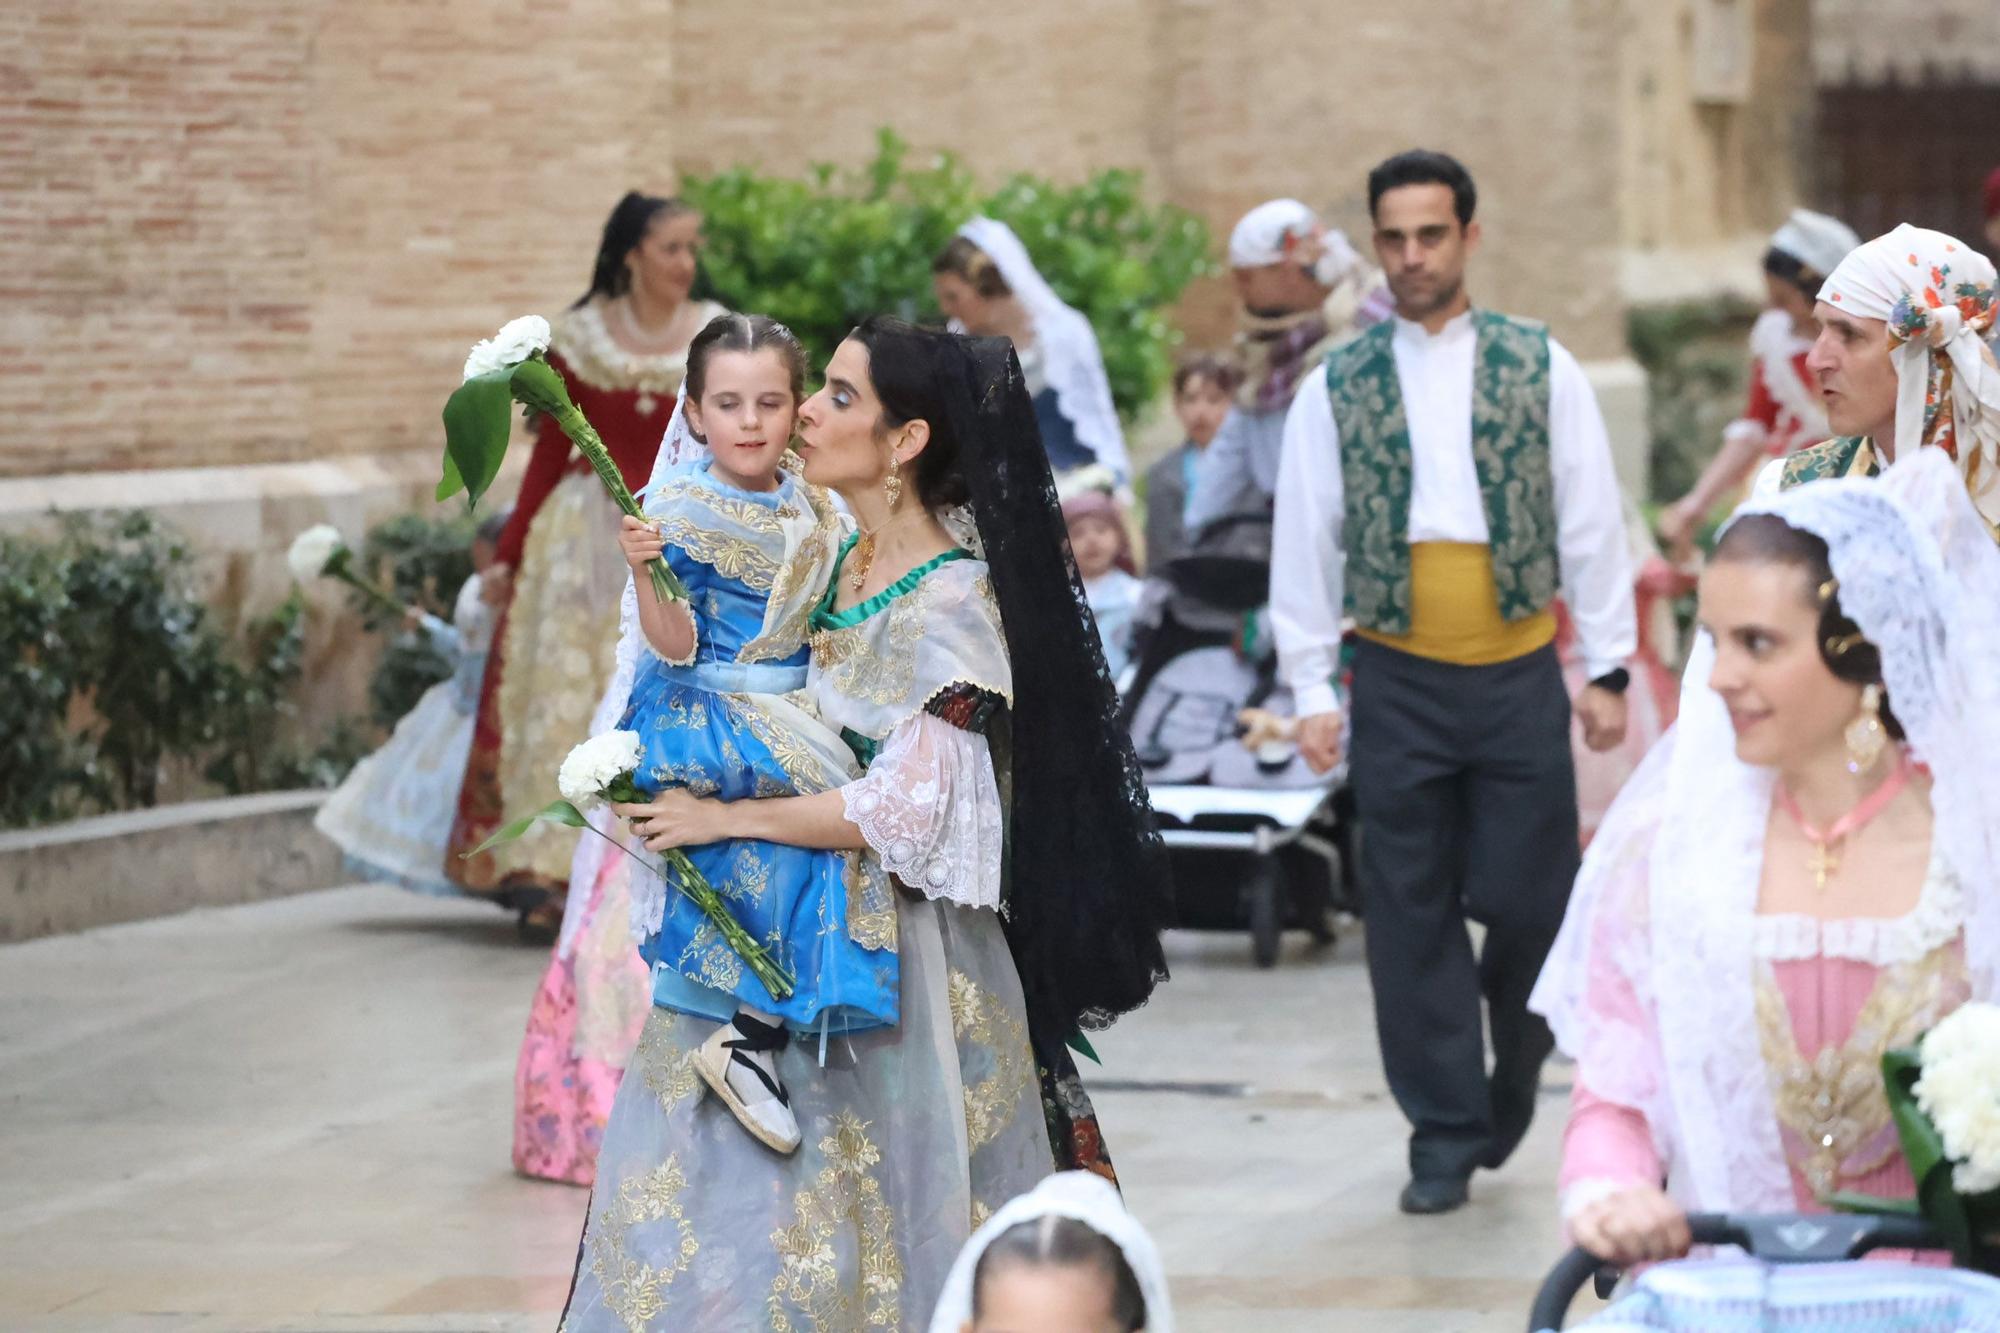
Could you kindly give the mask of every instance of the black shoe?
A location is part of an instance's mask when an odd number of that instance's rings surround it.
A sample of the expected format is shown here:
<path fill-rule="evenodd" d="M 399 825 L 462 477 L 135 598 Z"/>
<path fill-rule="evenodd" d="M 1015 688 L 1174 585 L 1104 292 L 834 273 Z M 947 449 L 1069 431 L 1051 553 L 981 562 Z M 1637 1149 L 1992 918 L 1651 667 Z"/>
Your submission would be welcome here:
<path fill-rule="evenodd" d="M 1479 1165 L 1490 1170 L 1499 1170 L 1524 1140 L 1532 1124 L 1539 1092 L 1539 1071 L 1534 1079 L 1509 1083 L 1494 1081 L 1490 1090 L 1495 1125 L 1492 1140 L 1480 1159 Z"/>
<path fill-rule="evenodd" d="M 1436 1215 L 1452 1212 L 1466 1205 L 1469 1200 L 1468 1181 L 1464 1178 L 1443 1177 L 1431 1178 L 1418 1177 L 1411 1180 L 1404 1188 L 1399 1199 L 1399 1207 L 1402 1212 L 1413 1215 Z"/>

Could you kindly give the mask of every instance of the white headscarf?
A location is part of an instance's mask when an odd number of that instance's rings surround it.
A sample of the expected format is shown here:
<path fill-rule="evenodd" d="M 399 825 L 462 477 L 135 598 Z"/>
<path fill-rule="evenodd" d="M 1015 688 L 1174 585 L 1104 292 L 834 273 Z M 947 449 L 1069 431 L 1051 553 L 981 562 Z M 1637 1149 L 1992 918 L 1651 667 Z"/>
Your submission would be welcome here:
<path fill-rule="evenodd" d="M 1714 644 L 1704 632 L 1689 660 L 1678 723 L 1622 791 L 1585 857 L 1563 927 L 1529 1003 L 1548 1019 L 1562 1049 L 1579 1060 L 1593 1093 L 1644 1112 L 1683 1206 L 1704 1211 L 1791 1211 L 1796 1205 L 1775 1118 L 1755 1013 L 1753 927 L 1775 779 L 1772 772 L 1740 761 L 1725 704 L 1708 686 Z M 1959 884 L 1966 958 L 1975 998 L 1992 999 L 2000 982 L 2000 664 L 2000 557 L 1948 459 L 1925 449 L 1876 479 L 1830 479 L 1751 501 L 1740 513 L 1767 512 L 1826 541 L 1843 611 L 1879 650 L 1887 693 L 1914 756 L 1932 770 L 1935 853 Z M 1599 993 L 1629 996 L 1635 1013 L 1612 1014 L 1588 1003 L 1594 977 Z"/>
<path fill-rule="evenodd" d="M 1097 339 L 1087 317 L 1063 301 L 1042 277 L 1016 233 L 1004 223 L 981 215 L 964 224 L 956 233 L 976 246 L 992 260 L 1004 281 L 1029 313 L 1048 386 L 1055 391 L 1058 408 L 1074 429 L 1079 443 L 1124 484 L 1130 482 L 1131 468 Z"/>
<path fill-rule="evenodd" d="M 1994 327 L 1996 312 L 1995 266 L 1982 255 L 1945 233 L 1904 225 L 1855 249 L 1829 276 L 1818 298 L 1855 317 L 1887 321 L 1891 356 L 1899 376 L 1893 460 L 1907 460 L 1926 444 L 1940 448 L 1957 460 L 1966 487 L 1989 526 L 2000 528 L 2000 368 L 1982 338 Z"/>
<path fill-rule="evenodd" d="M 1860 243 L 1858 235 L 1844 223 L 1828 215 L 1804 209 L 1796 209 L 1770 238 L 1770 247 L 1788 255 L 1819 275 L 1830 275 Z"/>
<path fill-rule="evenodd" d="M 1163 1266 L 1156 1246 L 1146 1231 L 1126 1209 L 1115 1188 L 1101 1177 L 1082 1170 L 1049 1175 L 1033 1190 L 1006 1203 L 969 1239 L 949 1271 L 937 1309 L 929 1323 L 929 1333 L 955 1333 L 972 1320 L 974 1278 L 980 1260 L 989 1246 L 1014 1226 L 1049 1216 L 1068 1218 L 1081 1222 L 1116 1245 L 1136 1277 L 1146 1308 L 1145 1333 L 1173 1333 L 1174 1325 Z"/>
<path fill-rule="evenodd" d="M 1317 241 L 1319 254 L 1313 268 L 1314 278 L 1324 286 L 1337 288 L 1346 278 L 1368 275 L 1367 266 L 1342 230 L 1325 228 L 1316 212 L 1303 202 L 1288 197 L 1260 203 L 1240 218 L 1230 233 L 1227 257 L 1232 268 L 1260 268 L 1294 259 L 1300 250 Z"/>

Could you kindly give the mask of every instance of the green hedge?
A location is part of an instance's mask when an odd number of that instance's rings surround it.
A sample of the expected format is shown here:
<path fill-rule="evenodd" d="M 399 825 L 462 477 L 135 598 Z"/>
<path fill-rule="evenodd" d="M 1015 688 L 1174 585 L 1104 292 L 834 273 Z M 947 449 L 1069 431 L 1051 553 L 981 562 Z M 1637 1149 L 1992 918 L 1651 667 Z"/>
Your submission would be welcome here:
<path fill-rule="evenodd" d="M 820 365 L 850 328 L 870 314 L 886 313 L 921 322 L 942 322 L 932 296 L 930 264 L 963 222 L 982 212 L 1014 227 L 1052 288 L 1089 318 L 1098 334 L 1115 404 L 1129 421 L 1165 388 L 1178 336 L 1161 315 L 1194 278 L 1214 272 L 1207 224 L 1183 208 L 1145 202 L 1139 173 L 1108 169 L 1077 185 L 1061 186 L 1023 173 L 983 192 L 964 163 L 949 153 L 912 165 L 908 144 L 884 129 L 873 161 L 851 172 L 820 164 L 800 178 L 766 176 L 746 168 L 683 178 L 682 194 L 705 213 L 704 293 L 738 310 L 769 314 L 791 326 Z"/>
<path fill-rule="evenodd" d="M 303 605 L 296 597 L 248 626 L 239 640 L 225 634 L 194 590 L 191 553 L 180 538 L 142 512 L 106 520 L 62 519 L 52 540 L 0 536 L 0 768 L 10 776 L 0 787 L 0 826 L 21 826 L 156 803 L 167 767 L 178 765 L 229 793 L 331 783 L 364 744 L 352 727 L 337 726 L 308 746 L 290 728 L 301 665 Z"/>
<path fill-rule="evenodd" d="M 234 636 L 225 632 L 196 592 L 191 551 L 179 536 L 142 511 L 104 519 L 63 518 L 49 539 L 0 535 L 0 773 L 0 827 L 18 827 L 156 804 L 166 772 L 182 771 L 227 794 L 332 784 L 452 666 L 420 636 L 396 633 L 386 646 L 370 685 L 372 727 L 346 717 L 309 736 L 296 725 L 304 639 L 304 601 L 297 593 Z M 469 569 L 470 520 L 412 515 L 379 524 L 362 545 L 361 568 L 404 598 L 445 616 Z M 366 618 L 378 615 L 353 593 L 354 605 Z M 394 628 L 371 618 L 372 629 Z"/>

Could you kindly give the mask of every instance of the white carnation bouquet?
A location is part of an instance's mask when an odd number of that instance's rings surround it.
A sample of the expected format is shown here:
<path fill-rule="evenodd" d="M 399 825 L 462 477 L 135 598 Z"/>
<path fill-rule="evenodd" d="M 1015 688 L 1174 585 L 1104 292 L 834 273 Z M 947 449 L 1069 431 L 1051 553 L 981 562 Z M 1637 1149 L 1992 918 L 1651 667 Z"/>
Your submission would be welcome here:
<path fill-rule="evenodd" d="M 1898 1201 L 1851 1194 L 1835 1195 L 1829 1202 L 1854 1211 L 1922 1214 L 1944 1237 L 1960 1266 L 2000 1273 L 2000 1005 L 1972 1001 L 1941 1020 L 1914 1046 L 1890 1050 L 1883 1059 L 1886 1093 L 1903 1152 L 1917 1186 L 1916 1200 Z"/>
<path fill-rule="evenodd" d="M 352 568 L 352 552 L 338 529 L 329 524 L 319 524 L 302 531 L 294 540 L 288 552 L 287 561 L 295 580 L 303 584 L 322 578 L 329 578 L 345 583 L 378 607 L 397 616 L 406 610 L 405 605 L 387 592 L 359 577 Z"/>
<path fill-rule="evenodd" d="M 631 803 L 648 799 L 636 784 L 636 772 L 645 752 L 638 732 L 615 730 L 589 738 L 572 749 L 560 765 L 556 781 L 561 798 L 541 810 L 509 823 L 464 857 L 475 857 L 498 845 L 515 840 L 539 821 L 583 829 L 608 840 L 691 899 L 773 996 L 782 1000 L 793 992 L 796 978 L 737 921 L 717 892 L 683 852 L 674 848 L 664 854 L 662 867 L 655 868 L 591 824 L 585 813 L 606 802 Z"/>
<path fill-rule="evenodd" d="M 1961 1195 L 1978 1195 L 2000 1190 L 2000 1005 L 1971 1002 L 1939 1022 L 1919 1043 L 1921 1072 L 1912 1090 L 1917 1105 L 1935 1126 L 1951 1164 L 1953 1185 Z"/>
<path fill-rule="evenodd" d="M 598 433 L 572 401 L 562 376 L 545 358 L 551 335 L 549 323 L 537 315 L 510 320 L 494 337 L 475 344 L 467 358 L 461 385 L 452 393 L 443 410 L 446 441 L 442 478 L 435 496 L 441 502 L 463 489 L 474 506 L 498 475 L 511 437 L 511 404 L 516 401 L 553 419 L 591 466 L 623 514 L 644 519 L 644 514 Z M 686 601 L 685 588 L 663 559 L 655 559 L 647 569 L 656 596 L 663 601 Z"/>

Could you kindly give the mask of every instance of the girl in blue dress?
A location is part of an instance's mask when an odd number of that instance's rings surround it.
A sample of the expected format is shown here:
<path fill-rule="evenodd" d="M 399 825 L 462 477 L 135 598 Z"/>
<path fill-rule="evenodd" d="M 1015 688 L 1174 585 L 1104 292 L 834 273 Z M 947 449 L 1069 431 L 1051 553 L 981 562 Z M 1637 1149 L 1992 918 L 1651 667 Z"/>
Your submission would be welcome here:
<path fill-rule="evenodd" d="M 830 580 L 843 524 L 830 499 L 783 468 L 804 386 L 805 353 L 788 329 L 764 317 L 729 315 L 713 320 L 691 344 L 682 406 L 687 434 L 706 446 L 706 458 L 671 472 L 646 496 L 646 519 L 624 518 L 619 542 L 635 574 L 631 596 L 643 645 L 621 729 L 637 732 L 644 748 L 635 783 L 650 795 L 671 787 L 726 800 L 817 793 L 852 781 L 860 771 L 849 748 L 791 696 L 806 683 L 808 618 Z M 721 1026 L 693 1056 L 693 1068 L 754 1136 L 780 1153 L 796 1150 L 800 1132 L 774 1061 L 793 1031 L 825 1036 L 897 1023 L 899 982 L 894 905 L 888 880 L 873 855 L 734 839 L 683 849 L 751 936 L 763 942 L 797 981 L 789 995 L 773 996 L 688 897 L 651 875 L 634 888 L 635 932 L 652 973 L 654 1004 L 716 1020 Z M 659 601 L 641 570 L 662 556 L 686 586 L 688 601 Z"/>

